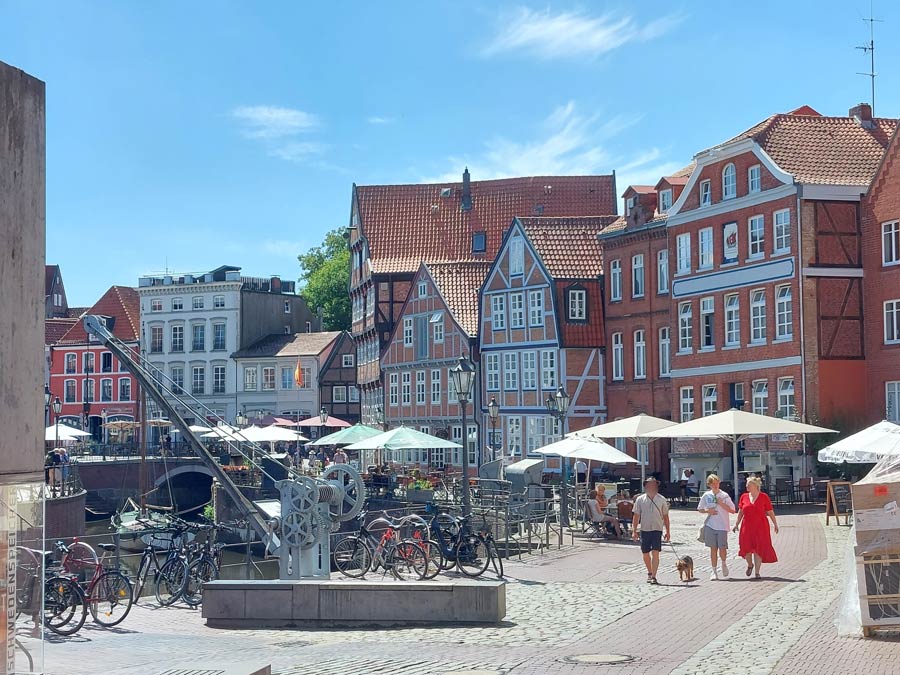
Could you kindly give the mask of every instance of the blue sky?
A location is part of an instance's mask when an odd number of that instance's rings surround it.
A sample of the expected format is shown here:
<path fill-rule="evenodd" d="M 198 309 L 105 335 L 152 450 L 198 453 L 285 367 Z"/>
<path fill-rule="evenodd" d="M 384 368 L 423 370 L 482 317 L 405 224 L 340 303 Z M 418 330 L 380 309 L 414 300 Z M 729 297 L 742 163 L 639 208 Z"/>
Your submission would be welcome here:
<path fill-rule="evenodd" d="M 695 152 L 723 140 L 771 114 L 808 104 L 825 114 L 845 114 L 851 105 L 869 98 L 866 56 L 852 48 L 867 41 L 867 0 L 732 3 L 710 2 L 575 3 L 415 2 L 44 2 L 0 0 L 0 58 L 47 82 L 47 260 L 61 265 L 71 305 L 90 305 L 113 283 L 135 285 L 140 274 L 165 270 L 202 271 L 223 264 L 242 265 L 246 274 L 297 277 L 296 255 L 348 221 L 351 184 L 420 182 L 456 178 L 467 164 L 475 180 L 514 175 L 618 172 L 619 193 L 629 183 L 650 181 L 689 162 Z M 886 22 L 877 26 L 877 115 L 900 117 L 900 44 L 887 38 L 900 27 L 900 4 L 878 1 L 874 13 Z"/>

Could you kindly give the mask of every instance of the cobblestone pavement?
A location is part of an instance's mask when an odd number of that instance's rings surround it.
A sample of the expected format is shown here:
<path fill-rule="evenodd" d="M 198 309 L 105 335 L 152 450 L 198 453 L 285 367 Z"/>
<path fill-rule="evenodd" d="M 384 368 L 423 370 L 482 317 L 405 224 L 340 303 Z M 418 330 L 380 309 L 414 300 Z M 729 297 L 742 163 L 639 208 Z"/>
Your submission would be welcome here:
<path fill-rule="evenodd" d="M 601 542 L 576 538 L 575 546 L 541 555 L 531 555 L 508 563 L 507 618 L 498 626 L 331 630 L 215 630 L 205 627 L 198 612 L 180 608 L 155 608 L 145 600 L 118 629 L 104 631 L 87 626 L 73 638 L 51 638 L 46 649 L 46 672 L 51 675 L 95 674 L 155 675 L 169 668 L 207 666 L 229 662 L 270 663 L 278 675 L 391 673 L 421 675 L 450 673 L 515 675 L 579 673 L 684 673 L 744 671 L 750 673 L 846 673 L 871 655 L 880 669 L 866 669 L 867 673 L 892 672 L 900 647 L 890 636 L 876 641 L 837 638 L 832 623 L 840 586 L 847 528 L 825 525 L 820 515 L 780 515 L 781 532 L 775 541 L 781 562 L 763 568 L 764 581 L 747 581 L 742 560 L 732 564 L 732 577 L 710 582 L 708 554 L 694 538 L 701 519 L 695 512 L 674 510 L 673 536 L 679 555 L 693 556 L 697 581 L 679 583 L 671 547 L 663 551 L 659 586 L 647 585 L 638 547 L 630 542 Z M 613 667 L 571 662 L 571 656 L 621 653 L 633 659 Z M 845 649 L 855 656 L 844 658 Z"/>

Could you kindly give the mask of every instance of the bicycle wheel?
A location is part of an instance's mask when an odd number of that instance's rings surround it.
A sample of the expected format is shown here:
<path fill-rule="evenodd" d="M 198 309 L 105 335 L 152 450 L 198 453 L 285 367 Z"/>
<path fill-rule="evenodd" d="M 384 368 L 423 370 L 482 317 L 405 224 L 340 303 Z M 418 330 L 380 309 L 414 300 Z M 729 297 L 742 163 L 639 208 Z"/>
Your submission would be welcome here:
<path fill-rule="evenodd" d="M 89 608 L 94 621 L 105 627 L 111 627 L 120 623 L 128 614 L 133 603 L 132 587 L 126 576 L 120 572 L 114 570 L 103 573 L 89 588 Z"/>
<path fill-rule="evenodd" d="M 46 581 L 44 592 L 44 606 L 43 615 L 44 625 L 55 634 L 66 636 L 71 635 L 78 631 L 85 623 L 87 614 L 87 604 L 84 600 L 83 593 L 75 581 L 62 577 L 52 577 Z"/>
<path fill-rule="evenodd" d="M 494 540 L 489 538 L 487 541 L 489 554 L 490 554 L 491 561 L 499 578 L 503 578 L 504 576 L 503 558 L 500 556 L 499 551 Z"/>
<path fill-rule="evenodd" d="M 388 555 L 387 564 L 394 577 L 399 580 L 410 581 L 424 579 L 428 568 L 427 556 L 421 546 L 411 541 L 405 541 L 397 544 L 393 547 Z"/>
<path fill-rule="evenodd" d="M 133 589 L 133 600 L 136 604 L 140 598 L 148 577 L 151 565 L 151 558 L 148 556 L 143 556 L 135 578 Z"/>
<path fill-rule="evenodd" d="M 156 599 L 161 606 L 169 606 L 175 603 L 182 595 L 186 584 L 188 567 L 186 562 L 180 558 L 173 558 L 164 564 L 162 568 L 157 574 L 155 591 Z"/>
<path fill-rule="evenodd" d="M 426 555 L 427 567 L 424 579 L 433 579 L 439 574 L 441 570 L 447 569 L 447 562 L 444 556 L 439 543 L 433 540 L 419 542 Z"/>
<path fill-rule="evenodd" d="M 366 542 L 354 535 L 341 540 L 334 548 L 333 557 L 336 568 L 342 574 L 351 578 L 361 578 L 368 572 L 372 564 L 373 555 Z"/>
<path fill-rule="evenodd" d="M 186 584 L 182 596 L 186 603 L 193 607 L 199 606 L 202 601 L 203 584 L 218 578 L 218 569 L 211 559 L 203 557 L 191 563 L 188 569 Z"/>
<path fill-rule="evenodd" d="M 462 537 L 455 548 L 457 568 L 465 575 L 471 577 L 478 577 L 484 573 L 490 562 L 489 553 L 484 538 L 480 535 L 470 534 Z"/>

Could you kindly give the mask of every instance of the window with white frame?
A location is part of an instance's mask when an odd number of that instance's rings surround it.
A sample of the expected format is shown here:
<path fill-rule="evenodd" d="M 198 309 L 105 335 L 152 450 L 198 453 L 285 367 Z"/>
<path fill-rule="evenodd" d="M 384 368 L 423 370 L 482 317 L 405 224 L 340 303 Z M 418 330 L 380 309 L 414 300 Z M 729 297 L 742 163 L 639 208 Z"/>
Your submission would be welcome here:
<path fill-rule="evenodd" d="M 355 364 L 355 358 L 353 354 L 342 354 L 342 368 L 353 368 Z"/>
<path fill-rule="evenodd" d="M 171 336 L 170 351 L 176 353 L 184 352 L 184 326 L 180 324 L 171 324 Z"/>
<path fill-rule="evenodd" d="M 551 350 L 545 350 L 541 352 L 541 381 L 542 389 L 547 390 L 551 390 L 557 388 L 556 357 L 556 352 Z"/>
<path fill-rule="evenodd" d="M 722 175 L 722 196 L 723 200 L 731 199 L 736 197 L 736 170 L 734 164 L 730 163 L 724 167 Z"/>
<path fill-rule="evenodd" d="M 192 395 L 201 395 L 205 394 L 205 366 L 194 366 L 192 369 L 192 384 L 191 391 Z"/>
<path fill-rule="evenodd" d="M 280 370 L 281 376 L 281 390 L 290 390 L 294 388 L 293 368 L 281 366 Z"/>
<path fill-rule="evenodd" d="M 403 323 L 403 343 L 405 347 L 413 347 L 413 317 L 405 317 Z"/>
<path fill-rule="evenodd" d="M 87 352 L 83 354 L 83 371 L 86 373 L 93 373 L 95 369 L 95 356 L 93 352 Z"/>
<path fill-rule="evenodd" d="M 399 392 L 398 373 L 393 372 L 389 374 L 389 405 L 396 408 L 399 404 Z"/>
<path fill-rule="evenodd" d="M 748 219 L 748 254 L 750 258 L 756 258 L 764 256 L 764 215 L 756 215 Z"/>
<path fill-rule="evenodd" d="M 665 213 L 671 208 L 672 204 L 672 189 L 665 189 L 660 191 L 659 196 L 659 209 L 660 213 Z"/>
<path fill-rule="evenodd" d="M 885 419 L 892 422 L 900 423 L 900 381 L 886 381 Z"/>
<path fill-rule="evenodd" d="M 518 388 L 518 361 L 516 352 L 507 352 L 503 354 L 503 364 L 504 386 L 504 391 L 516 391 Z"/>
<path fill-rule="evenodd" d="M 65 355 L 65 374 L 72 374 L 76 373 L 77 367 L 77 355 L 73 353 L 69 353 Z"/>
<path fill-rule="evenodd" d="M 714 298 L 709 297 L 700 299 L 701 337 L 701 349 L 707 349 L 714 348 Z"/>
<path fill-rule="evenodd" d="M 622 332 L 612 333 L 612 379 L 615 381 L 624 380 L 624 351 L 623 336 Z"/>
<path fill-rule="evenodd" d="M 431 405 L 438 405 L 441 403 L 442 385 L 441 369 L 431 369 L 431 379 L 430 383 L 431 387 Z"/>
<path fill-rule="evenodd" d="M 100 401 L 103 402 L 111 402 L 113 399 L 113 380 L 109 378 L 105 378 L 100 380 L 100 390 L 101 388 Z"/>
<path fill-rule="evenodd" d="M 676 274 L 684 274 L 690 272 L 691 266 L 691 237 L 690 233 L 684 233 L 678 235 L 676 239 Z"/>
<path fill-rule="evenodd" d="M 150 326 L 150 353 L 162 353 L 163 349 L 163 326 Z"/>
<path fill-rule="evenodd" d="M 711 184 L 710 180 L 705 180 L 700 182 L 699 187 L 699 206 L 703 207 L 711 205 Z"/>
<path fill-rule="evenodd" d="M 529 416 L 527 419 L 527 431 L 526 438 L 527 454 L 532 455 L 538 449 L 545 445 L 546 431 L 546 418 L 542 415 L 537 416 Z"/>
<path fill-rule="evenodd" d="M 192 330 L 192 351 L 205 351 L 205 324 L 194 324 L 191 326 Z"/>
<path fill-rule="evenodd" d="M 583 321 L 587 319 L 586 298 L 587 291 L 583 289 L 570 289 L 568 292 L 568 319 L 571 321 Z"/>
<path fill-rule="evenodd" d="M 698 263 L 699 269 L 710 269 L 713 265 L 713 228 L 704 228 L 699 231 L 699 258 Z"/>
<path fill-rule="evenodd" d="M 489 353 L 485 355 L 486 375 L 486 387 L 488 391 L 498 391 L 500 388 L 500 356 L 496 353 Z"/>
<path fill-rule="evenodd" d="M 420 281 L 418 284 L 418 297 L 423 298 L 427 297 L 427 283 L 424 281 Z"/>
<path fill-rule="evenodd" d="M 221 351 L 226 349 L 226 324 L 218 322 L 212 324 L 213 330 L 213 351 Z"/>
<path fill-rule="evenodd" d="M 359 388 L 355 385 L 348 385 L 348 395 L 350 403 L 358 403 L 360 400 Z"/>
<path fill-rule="evenodd" d="M 626 203 L 626 215 L 630 214 L 635 205 L 636 200 L 634 196 L 627 198 Z"/>
<path fill-rule="evenodd" d="M 751 291 L 751 343 L 764 343 L 766 340 L 766 294 L 764 289 L 756 289 Z"/>
<path fill-rule="evenodd" d="M 270 391 L 275 389 L 275 367 L 262 367 L 262 390 Z"/>
<path fill-rule="evenodd" d="M 170 369 L 170 377 L 174 392 L 178 394 L 182 393 L 184 388 L 184 367 L 172 365 Z"/>
<path fill-rule="evenodd" d="M 893 344 L 900 343 L 900 299 L 886 301 L 884 304 L 884 340 L 885 344 Z"/>
<path fill-rule="evenodd" d="M 794 381 L 794 377 L 787 377 L 778 379 L 778 414 L 780 418 L 793 419 L 796 413 Z"/>
<path fill-rule="evenodd" d="M 199 310 L 204 308 L 204 298 L 201 296 L 196 296 L 192 298 L 192 306 L 193 310 Z"/>
<path fill-rule="evenodd" d="M 426 375 L 425 371 L 416 371 L 416 405 L 425 405 L 426 403 L 427 392 L 426 387 Z"/>
<path fill-rule="evenodd" d="M 692 420 L 694 416 L 694 409 L 693 386 L 680 387 L 680 422 L 686 422 Z"/>
<path fill-rule="evenodd" d="M 738 346 L 740 343 L 740 306 L 738 294 L 730 294 L 725 296 L 725 346 Z"/>
<path fill-rule="evenodd" d="M 524 248 L 522 238 L 516 237 L 510 241 L 509 254 L 509 273 L 513 276 L 524 274 Z"/>
<path fill-rule="evenodd" d="M 73 380 L 65 380 L 64 385 L 64 399 L 63 399 L 65 403 L 72 403 L 76 402 L 76 380 Z"/>
<path fill-rule="evenodd" d="M 510 328 L 525 328 L 524 294 L 520 292 L 517 293 L 511 293 L 509 297 L 510 307 Z"/>
<path fill-rule="evenodd" d="M 332 403 L 347 403 L 347 393 L 345 385 L 333 385 L 332 388 Z"/>
<path fill-rule="evenodd" d="M 634 357 L 634 379 L 646 379 L 646 332 L 642 329 L 634 331 L 633 337 L 634 341 L 633 347 Z"/>
<path fill-rule="evenodd" d="M 668 272 L 668 249 L 660 249 L 657 254 L 657 292 L 661 294 L 668 293 L 669 289 Z"/>
<path fill-rule="evenodd" d="M 407 406 L 411 404 L 411 372 L 403 372 L 401 375 L 401 400 L 402 404 Z"/>
<path fill-rule="evenodd" d="M 162 299 L 151 299 L 150 306 L 151 312 L 162 312 Z"/>
<path fill-rule="evenodd" d="M 505 302 L 505 296 L 501 295 L 493 295 L 491 298 L 491 305 L 492 327 L 495 330 L 501 330 L 505 328 L 505 317 L 506 313 Z"/>
<path fill-rule="evenodd" d="M 702 412 L 703 416 L 707 416 L 715 414 L 717 407 L 717 385 L 703 385 L 702 390 Z"/>
<path fill-rule="evenodd" d="M 617 259 L 610 262 L 610 301 L 620 301 L 622 298 L 622 274 L 621 261 Z"/>
<path fill-rule="evenodd" d="M 119 394 L 118 399 L 120 402 L 124 402 L 131 401 L 131 379 L 126 377 L 119 379 Z"/>
<path fill-rule="evenodd" d="M 761 170 L 760 165 L 755 165 L 748 168 L 748 193 L 757 193 L 761 191 Z"/>
<path fill-rule="evenodd" d="M 183 311 L 183 298 L 173 298 L 171 302 L 171 307 L 172 311 Z"/>
<path fill-rule="evenodd" d="M 291 305 L 290 301 L 286 300 L 283 303 L 283 308 L 284 314 L 290 314 L 291 312 Z M 223 299 L 223 307 L 224 305 L 224 297 Z"/>
<path fill-rule="evenodd" d="M 632 257 L 632 297 L 637 298 L 644 296 L 644 258 L 643 254 L 637 254 Z"/>
<path fill-rule="evenodd" d="M 535 390 L 537 387 L 537 359 L 536 352 L 532 351 L 524 351 L 522 354 L 522 388 L 526 390 Z"/>
<path fill-rule="evenodd" d="M 226 389 L 226 367 L 223 365 L 215 365 L 213 368 L 213 394 L 224 394 Z"/>
<path fill-rule="evenodd" d="M 693 347 L 692 334 L 692 303 L 688 301 L 679 304 L 679 352 L 687 352 L 691 351 Z"/>
<path fill-rule="evenodd" d="M 768 380 L 756 380 L 752 382 L 752 413 L 760 415 L 766 415 L 768 406 Z"/>
<path fill-rule="evenodd" d="M 213 307 L 216 309 L 221 309 L 225 307 L 225 295 L 213 295 Z M 285 313 L 290 313 L 290 305 L 289 301 L 285 301 L 285 305 L 284 310 Z"/>
<path fill-rule="evenodd" d="M 788 208 L 774 213 L 774 249 L 775 253 L 782 253 L 790 250 L 791 242 L 790 219 L 790 212 Z"/>
<path fill-rule="evenodd" d="M 301 380 L 300 389 L 312 389 L 311 367 L 301 367 Z"/>
<path fill-rule="evenodd" d="M 257 378 L 258 372 L 256 366 L 244 367 L 244 391 L 256 391 L 257 387 Z"/>
<path fill-rule="evenodd" d="M 521 416 L 509 416 L 507 419 L 507 428 L 508 450 L 509 456 L 516 457 L 521 456 L 522 452 L 522 441 Z"/>
<path fill-rule="evenodd" d="M 882 242 L 883 264 L 884 266 L 900 264 L 900 221 L 896 221 L 887 222 L 882 224 Z"/>
<path fill-rule="evenodd" d="M 539 327 L 544 325 L 544 310 L 543 303 L 544 293 L 543 289 L 529 291 L 528 295 L 529 309 L 529 325 L 533 327 Z"/>
<path fill-rule="evenodd" d="M 670 331 L 669 327 L 661 327 L 658 332 L 659 370 L 660 377 L 666 377 L 670 376 L 670 371 L 671 367 L 670 362 Z"/>
<path fill-rule="evenodd" d="M 443 313 L 437 313 L 431 318 L 432 326 L 432 332 L 433 342 L 436 344 L 440 344 L 444 342 L 444 324 Z"/>
<path fill-rule="evenodd" d="M 776 296 L 776 339 L 788 339 L 792 338 L 793 325 L 792 316 L 792 293 L 790 285 L 782 285 L 775 288 Z"/>

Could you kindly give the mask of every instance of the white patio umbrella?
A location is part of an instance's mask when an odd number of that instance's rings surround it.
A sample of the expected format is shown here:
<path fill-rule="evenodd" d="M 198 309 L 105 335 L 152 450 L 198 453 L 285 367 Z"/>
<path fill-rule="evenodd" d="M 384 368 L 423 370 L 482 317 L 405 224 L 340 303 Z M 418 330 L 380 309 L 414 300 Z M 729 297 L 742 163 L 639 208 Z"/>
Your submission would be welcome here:
<path fill-rule="evenodd" d="M 675 425 L 672 421 L 647 415 L 642 413 L 631 417 L 606 423 L 568 434 L 568 436 L 593 439 L 614 439 L 621 438 L 633 440 L 638 445 L 638 458 L 641 465 L 641 478 L 642 484 L 646 476 L 646 467 L 648 459 L 648 446 L 655 438 L 648 436 L 649 433 Z"/>
<path fill-rule="evenodd" d="M 301 434 L 283 427 L 273 425 L 268 427 L 260 427 L 252 426 L 242 430 L 233 433 L 237 437 L 250 442 L 278 442 L 285 441 L 292 442 L 309 440 Z"/>
<path fill-rule="evenodd" d="M 735 494 L 737 491 L 738 443 L 750 436 L 757 435 L 826 433 L 837 433 L 833 430 L 780 418 L 745 412 L 737 409 L 733 409 L 716 414 L 697 418 L 692 420 L 647 433 L 649 437 L 663 438 L 692 437 L 721 438 L 732 443 L 732 470 Z"/>
<path fill-rule="evenodd" d="M 400 426 L 396 428 L 346 446 L 348 450 L 392 449 L 416 449 L 461 448 L 463 446 L 452 441 L 421 432 L 409 427 Z"/>
<path fill-rule="evenodd" d="M 46 427 L 45 432 L 45 441 L 52 441 L 57 439 L 57 430 L 59 440 L 76 440 L 81 437 L 90 436 L 91 434 L 65 424 L 60 423 Z"/>
<path fill-rule="evenodd" d="M 821 449 L 818 454 L 819 462 L 840 463 L 845 461 L 849 463 L 872 463 L 877 462 L 887 457 L 900 457 L 900 425 L 884 420 Z"/>
<path fill-rule="evenodd" d="M 210 432 L 212 428 L 201 425 L 195 424 L 188 426 L 190 430 L 196 433 L 201 433 Z"/>

